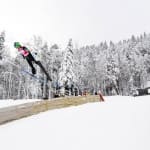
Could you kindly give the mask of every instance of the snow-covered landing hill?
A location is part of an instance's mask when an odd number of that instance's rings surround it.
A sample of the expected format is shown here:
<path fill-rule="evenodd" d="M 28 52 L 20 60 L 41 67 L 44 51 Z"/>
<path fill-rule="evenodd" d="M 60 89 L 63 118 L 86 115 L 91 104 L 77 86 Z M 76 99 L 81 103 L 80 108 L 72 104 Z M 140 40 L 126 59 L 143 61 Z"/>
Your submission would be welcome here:
<path fill-rule="evenodd" d="M 0 108 L 2 108 L 12 106 L 18 105 L 30 102 L 41 101 L 38 99 L 34 99 L 36 100 L 30 99 L 26 100 L 28 99 L 24 100 L 14 100 L 10 99 L 8 100 L 0 100 Z"/>
<path fill-rule="evenodd" d="M 135 150 L 150 150 L 150 96 L 132 97 L 113 96 L 111 97 L 105 97 L 106 101 L 104 102 L 90 103 L 78 106 L 55 110 L 46 112 L 6 124 L 0 126 L 0 138 L 1 144 L 0 146 L 2 150 L 25 150 L 29 149 L 34 150 L 75 150 Z"/>

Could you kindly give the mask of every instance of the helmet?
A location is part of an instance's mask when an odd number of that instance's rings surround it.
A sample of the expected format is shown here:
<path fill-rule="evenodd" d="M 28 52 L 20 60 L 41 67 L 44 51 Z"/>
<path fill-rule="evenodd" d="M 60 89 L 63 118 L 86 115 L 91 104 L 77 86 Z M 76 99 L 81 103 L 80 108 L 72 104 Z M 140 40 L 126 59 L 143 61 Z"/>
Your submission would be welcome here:
<path fill-rule="evenodd" d="M 18 42 L 14 42 L 14 47 L 17 48 L 21 47 L 21 44 Z"/>

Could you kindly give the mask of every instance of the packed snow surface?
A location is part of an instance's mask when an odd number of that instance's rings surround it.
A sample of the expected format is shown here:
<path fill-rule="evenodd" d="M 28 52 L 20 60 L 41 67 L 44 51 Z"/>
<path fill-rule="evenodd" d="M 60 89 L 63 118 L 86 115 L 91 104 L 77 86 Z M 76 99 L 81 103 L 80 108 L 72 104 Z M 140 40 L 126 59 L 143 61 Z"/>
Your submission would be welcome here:
<path fill-rule="evenodd" d="M 25 118 L 5 124 L 0 126 L 0 139 L 1 143 L 0 148 L 3 150 L 150 150 L 150 96 L 133 97 L 121 96 L 113 96 L 111 97 L 105 97 L 105 102 L 90 103 L 78 106 L 70 107 L 62 109 L 52 110 L 45 112 L 29 117 Z"/>
<path fill-rule="evenodd" d="M 31 102 L 40 101 L 39 99 L 31 100 L 33 99 L 19 100 L 14 100 L 10 99 L 12 100 L 0 100 L 0 108 L 8 107 L 11 106 L 18 105 Z"/>

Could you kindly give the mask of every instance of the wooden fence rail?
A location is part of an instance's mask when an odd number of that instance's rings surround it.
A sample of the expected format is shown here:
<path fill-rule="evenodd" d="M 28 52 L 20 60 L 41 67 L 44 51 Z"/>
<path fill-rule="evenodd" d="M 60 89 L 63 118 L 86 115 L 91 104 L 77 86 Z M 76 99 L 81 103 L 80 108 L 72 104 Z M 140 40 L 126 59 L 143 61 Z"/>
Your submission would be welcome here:
<path fill-rule="evenodd" d="M 83 104 L 91 102 L 97 102 L 99 101 L 99 97 L 97 96 L 79 96 L 77 97 L 66 97 L 54 99 L 48 100 L 44 100 L 33 102 L 27 102 L 27 103 L 14 106 L 7 107 L 3 108 L 0 109 L 0 125 L 15 120 L 25 117 L 40 113 L 45 111 L 55 109 L 62 108 L 70 106 L 74 106 Z"/>

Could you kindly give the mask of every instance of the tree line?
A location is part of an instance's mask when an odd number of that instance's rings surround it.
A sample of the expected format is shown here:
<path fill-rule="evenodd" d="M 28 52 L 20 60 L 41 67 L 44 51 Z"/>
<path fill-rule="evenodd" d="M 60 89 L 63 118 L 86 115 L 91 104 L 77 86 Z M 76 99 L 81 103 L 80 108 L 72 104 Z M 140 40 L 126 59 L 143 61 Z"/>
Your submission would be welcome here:
<path fill-rule="evenodd" d="M 133 36 L 126 40 L 119 41 L 118 43 L 109 42 L 101 42 L 97 45 L 87 45 L 83 47 L 74 47 L 72 39 L 69 39 L 65 49 L 61 49 L 58 44 L 54 44 L 50 45 L 46 42 L 40 37 L 34 36 L 29 43 L 22 43 L 30 49 L 36 59 L 40 59 L 40 60 L 47 70 L 51 76 L 53 80 L 51 84 L 47 86 L 48 91 L 53 95 L 59 91 L 59 92 L 63 89 L 67 88 L 71 90 L 71 94 L 73 95 L 73 90 L 77 90 L 79 94 L 86 90 L 90 93 L 95 94 L 98 90 L 102 91 L 104 95 L 131 95 L 133 91 L 137 88 L 141 88 L 145 87 L 150 78 L 150 34 L 145 33 L 139 36 Z M 35 98 L 39 98 L 43 95 L 43 90 L 41 84 L 25 74 L 21 73 L 21 69 L 25 69 L 30 72 L 28 65 L 19 54 L 14 58 L 11 57 L 8 50 L 11 49 L 5 43 L 5 32 L 1 32 L 0 35 L 0 99 L 14 99 Z M 41 71 L 37 65 L 37 76 L 44 78 L 44 76 Z"/>

